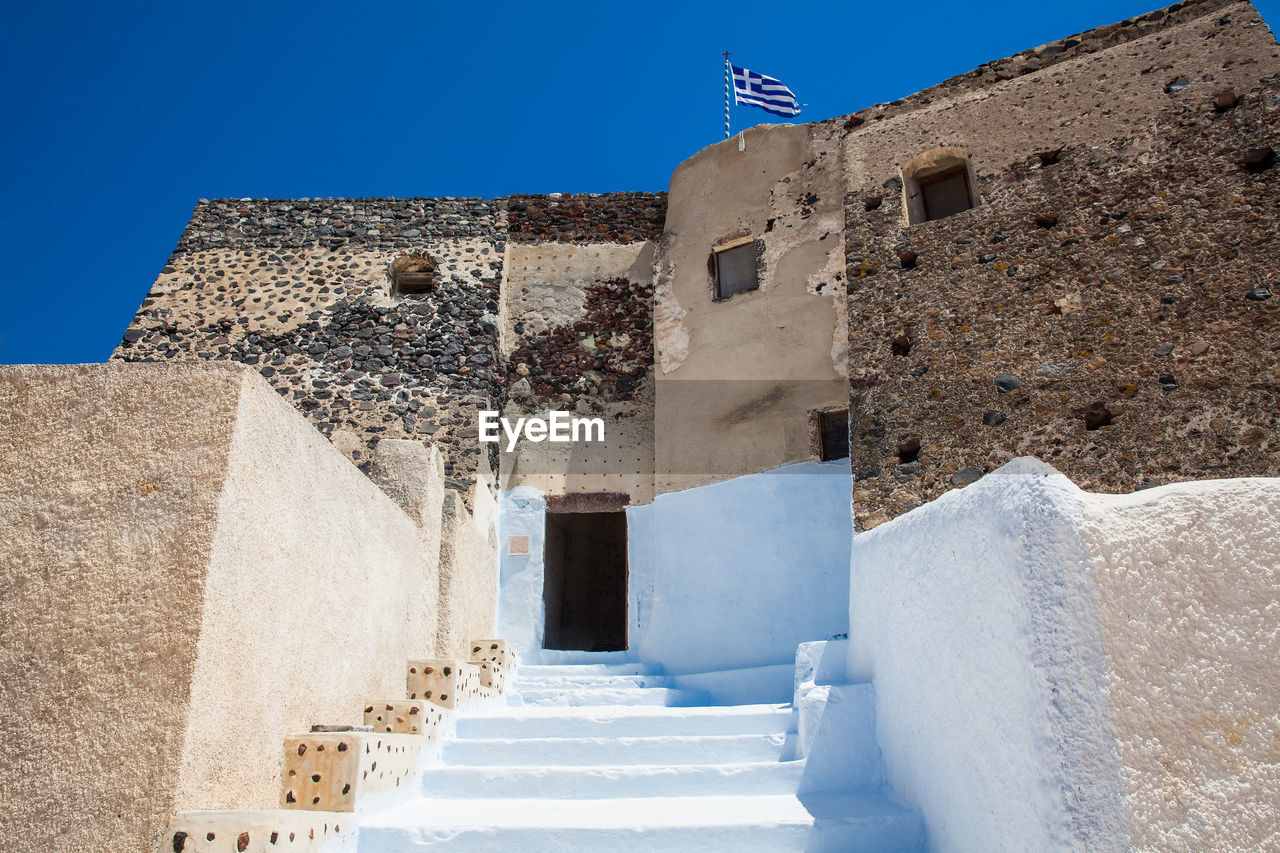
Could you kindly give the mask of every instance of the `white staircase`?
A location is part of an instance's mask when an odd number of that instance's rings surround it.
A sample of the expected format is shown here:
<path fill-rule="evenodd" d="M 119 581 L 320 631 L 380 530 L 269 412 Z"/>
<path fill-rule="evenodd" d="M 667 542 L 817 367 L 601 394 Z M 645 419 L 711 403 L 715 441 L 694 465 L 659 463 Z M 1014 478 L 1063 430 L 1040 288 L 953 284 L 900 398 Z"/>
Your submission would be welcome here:
<path fill-rule="evenodd" d="M 522 666 L 508 689 L 508 704 L 460 713 L 456 739 L 444 746 L 444 765 L 425 769 L 417 796 L 360 820 L 359 853 L 407 853 L 424 850 L 529 852 L 537 851 L 839 851 L 843 853 L 923 853 L 925 832 L 918 816 L 874 790 L 830 796 L 797 796 L 805 762 L 788 759 L 795 722 L 789 705 L 711 706 L 706 693 L 677 689 L 654 667 L 625 661 L 619 654 L 562 654 L 555 665 Z"/>

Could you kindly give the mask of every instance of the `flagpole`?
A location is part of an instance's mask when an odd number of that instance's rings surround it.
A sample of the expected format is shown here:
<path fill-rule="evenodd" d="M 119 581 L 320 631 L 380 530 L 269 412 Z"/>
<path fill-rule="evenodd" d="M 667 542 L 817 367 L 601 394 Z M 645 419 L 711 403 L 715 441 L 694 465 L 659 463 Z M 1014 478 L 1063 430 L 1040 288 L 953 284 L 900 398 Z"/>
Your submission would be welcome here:
<path fill-rule="evenodd" d="M 729 100 L 730 92 L 730 68 L 729 59 L 730 53 L 726 50 L 723 54 L 724 59 L 725 83 L 724 95 L 725 97 L 725 139 L 730 138 L 730 104 Z"/>

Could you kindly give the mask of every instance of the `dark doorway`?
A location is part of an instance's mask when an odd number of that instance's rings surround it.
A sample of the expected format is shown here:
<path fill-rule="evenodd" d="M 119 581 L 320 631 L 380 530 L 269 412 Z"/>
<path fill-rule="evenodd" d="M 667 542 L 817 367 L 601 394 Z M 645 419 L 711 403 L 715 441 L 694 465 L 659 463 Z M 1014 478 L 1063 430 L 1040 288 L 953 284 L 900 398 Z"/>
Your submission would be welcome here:
<path fill-rule="evenodd" d="M 625 512 L 547 512 L 544 544 L 544 600 L 546 619 L 543 647 L 549 649 L 604 651 L 626 650 L 627 646 L 627 525 Z"/>

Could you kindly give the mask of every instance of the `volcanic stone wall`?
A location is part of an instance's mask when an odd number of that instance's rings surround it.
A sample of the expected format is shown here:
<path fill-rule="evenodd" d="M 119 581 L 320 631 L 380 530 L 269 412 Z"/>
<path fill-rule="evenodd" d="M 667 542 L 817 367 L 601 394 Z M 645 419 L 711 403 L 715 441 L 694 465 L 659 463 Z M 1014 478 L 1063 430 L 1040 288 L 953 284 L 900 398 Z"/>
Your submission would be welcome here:
<path fill-rule="evenodd" d="M 506 202 L 475 199 L 303 199 L 299 200 L 219 200 L 199 203 L 188 227 L 113 356 L 122 360 L 222 359 L 252 365 L 358 465 L 368 468 L 369 451 L 382 437 L 425 439 L 442 447 L 449 485 L 465 492 L 481 459 L 474 427 L 477 409 L 499 407 L 497 324 L 506 235 Z M 420 257 L 433 269 L 428 292 L 395 294 L 392 287 L 392 264 Z"/>
<path fill-rule="evenodd" d="M 851 371 L 851 429 L 857 527 L 875 526 L 1023 454 L 1044 458 L 1088 491 L 1122 492 L 1177 480 L 1280 475 L 1280 301 L 1273 296 L 1280 267 L 1280 175 L 1274 148 L 1280 143 L 1280 77 L 1275 60 L 1260 65 L 1249 89 L 1198 91 L 1194 97 L 1170 98 L 1143 133 L 1035 152 L 1003 168 L 979 172 L 979 207 L 938 221 L 904 227 L 900 184 L 891 176 L 881 192 L 850 192 L 845 202 Z"/>
<path fill-rule="evenodd" d="M 662 234 L 666 215 L 667 193 L 630 192 L 603 194 L 561 194 L 512 196 L 508 202 L 508 227 L 511 241 L 519 243 L 565 242 L 574 243 L 627 243 L 656 239 Z"/>
<path fill-rule="evenodd" d="M 507 367 L 508 417 L 538 414 L 557 409 L 606 420 L 604 445 L 571 447 L 525 442 L 503 461 L 504 485 L 531 484 L 553 493 L 584 491 L 626 493 L 634 500 L 647 500 L 652 494 L 653 448 L 653 244 L 665 222 L 666 194 L 625 193 L 599 196 L 518 196 L 509 200 L 509 268 L 503 314 L 503 350 Z"/>

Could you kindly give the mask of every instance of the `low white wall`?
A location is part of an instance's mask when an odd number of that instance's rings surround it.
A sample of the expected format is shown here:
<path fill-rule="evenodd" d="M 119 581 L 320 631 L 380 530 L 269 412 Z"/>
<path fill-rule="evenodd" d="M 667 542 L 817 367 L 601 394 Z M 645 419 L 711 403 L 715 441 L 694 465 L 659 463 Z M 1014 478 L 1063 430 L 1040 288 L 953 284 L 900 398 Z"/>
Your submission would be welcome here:
<path fill-rule="evenodd" d="M 847 629 L 848 562 L 851 533 L 848 500 L 852 481 L 846 464 L 804 463 L 657 497 L 653 504 L 628 507 L 628 651 L 631 658 L 662 665 L 682 687 L 708 690 L 721 701 L 786 701 L 791 692 L 793 663 L 797 644 L 843 632 Z M 527 663 L 558 660 L 558 653 L 544 654 L 543 547 L 546 503 L 539 490 L 524 486 L 502 494 L 500 529 L 500 630 Z M 757 666 L 747 686 L 711 676 L 699 679 L 694 674 Z M 530 555 L 508 555 L 510 536 L 529 535 Z"/>
<path fill-rule="evenodd" d="M 826 638 L 848 629 L 848 561 L 851 533 L 849 506 L 851 479 L 846 461 L 827 463 L 804 463 L 658 496 L 652 505 L 629 508 L 630 642 L 638 659 L 660 663 L 673 674 L 792 663 L 799 643 Z M 783 678 L 783 691 L 790 691 L 789 679 Z"/>
<path fill-rule="evenodd" d="M 1276 604 L 1280 480 L 1180 484 L 1127 496 L 1086 495 L 1048 465 L 1020 458 L 979 481 L 854 538 L 850 592 L 850 678 L 874 679 L 878 736 L 894 792 L 923 811 L 933 851 L 1220 850 L 1262 849 L 1274 843 L 1280 776 L 1274 757 L 1280 689 L 1273 662 L 1280 657 L 1280 605 Z"/>

